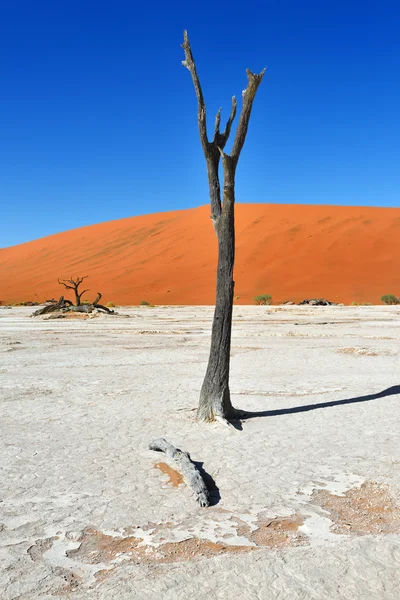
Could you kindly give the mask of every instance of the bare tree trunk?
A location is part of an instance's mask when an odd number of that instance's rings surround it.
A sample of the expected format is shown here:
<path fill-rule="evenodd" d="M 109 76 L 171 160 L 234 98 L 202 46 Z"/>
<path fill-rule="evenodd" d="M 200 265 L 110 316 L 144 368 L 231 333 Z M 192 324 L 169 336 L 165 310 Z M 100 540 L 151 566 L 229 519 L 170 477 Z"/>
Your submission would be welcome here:
<path fill-rule="evenodd" d="M 216 419 L 226 420 L 235 416 L 239 416 L 241 412 L 233 408 L 230 397 L 229 378 L 234 283 L 233 276 L 235 252 L 234 205 L 235 202 L 235 174 L 238 161 L 246 136 L 253 103 L 258 87 L 264 75 L 265 69 L 258 75 L 247 70 L 248 86 L 242 93 L 243 101 L 238 125 L 231 154 L 225 154 L 223 150 L 228 140 L 232 124 L 236 114 L 236 98 L 232 97 L 232 110 L 224 131 L 220 133 L 221 109 L 216 115 L 213 141 L 208 141 L 206 121 L 206 108 L 200 83 L 187 34 L 185 31 L 183 47 L 185 54 L 184 66 L 190 71 L 196 94 L 198 107 L 198 123 L 200 138 L 207 166 L 212 219 L 218 240 L 218 257 L 216 303 L 213 322 L 210 354 L 206 374 L 201 390 L 197 418 L 204 421 L 212 421 Z M 221 156 L 224 170 L 224 186 L 223 203 L 221 197 L 218 169 Z"/>
<path fill-rule="evenodd" d="M 213 321 L 209 360 L 201 391 L 197 415 L 200 420 L 211 421 L 217 416 L 227 419 L 234 416 L 234 410 L 231 403 L 229 384 L 231 338 L 234 286 L 233 276 L 235 253 L 234 202 L 234 169 L 232 164 L 228 171 L 225 166 L 224 200 L 221 213 L 215 227 L 218 240 L 218 256 L 216 302 Z"/>

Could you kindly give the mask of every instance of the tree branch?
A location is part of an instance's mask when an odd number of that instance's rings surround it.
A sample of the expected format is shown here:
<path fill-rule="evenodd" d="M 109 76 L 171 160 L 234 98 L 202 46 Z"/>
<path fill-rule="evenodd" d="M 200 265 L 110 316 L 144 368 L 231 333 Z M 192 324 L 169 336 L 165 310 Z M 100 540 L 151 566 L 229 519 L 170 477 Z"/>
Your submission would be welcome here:
<path fill-rule="evenodd" d="M 94 300 L 93 305 L 96 306 L 102 297 L 102 294 L 99 292 L 98 291 L 96 299 Z"/>
<path fill-rule="evenodd" d="M 71 276 L 70 282 L 78 286 L 82 283 L 84 279 L 88 278 L 88 276 L 84 276 L 82 277 L 77 277 L 76 281 L 75 279 L 74 281 L 72 277 Z"/>
<path fill-rule="evenodd" d="M 232 157 L 235 161 L 237 163 L 246 138 L 253 102 L 259 85 L 261 82 L 266 70 L 265 68 L 260 74 L 254 74 L 248 68 L 246 72 L 248 80 L 248 87 L 242 92 L 243 102 L 241 112 L 234 142 L 231 154 Z"/>
<path fill-rule="evenodd" d="M 185 55 L 185 60 L 181 63 L 190 71 L 196 94 L 198 105 L 198 123 L 200 138 L 204 152 L 208 155 L 209 153 L 209 144 L 207 136 L 206 117 L 206 109 L 204 99 L 200 82 L 193 57 L 187 31 L 184 31 L 184 42 L 182 45 Z"/>
<path fill-rule="evenodd" d="M 62 286 L 63 284 L 66 289 L 70 289 L 77 290 L 79 286 L 83 281 L 85 279 L 89 277 L 87 276 L 81 277 L 77 277 L 75 281 L 71 275 L 70 279 L 64 280 L 62 280 L 58 279 L 58 283 Z M 72 285 L 67 285 L 69 283 Z M 89 290 L 84 290 L 87 291 Z"/>
<path fill-rule="evenodd" d="M 221 135 L 220 134 L 220 130 L 221 114 L 221 108 L 219 108 L 219 109 L 216 116 L 215 123 L 214 132 L 214 136 L 213 140 L 215 143 L 217 136 Z"/>
<path fill-rule="evenodd" d="M 220 132 L 219 127 L 220 127 L 221 109 L 217 113 L 214 133 L 213 144 L 222 149 L 224 148 L 229 138 L 231 131 L 231 127 L 235 117 L 237 105 L 235 95 L 232 98 L 232 105 L 231 112 L 223 133 Z"/>
<path fill-rule="evenodd" d="M 223 149 L 229 138 L 231 130 L 231 127 L 236 115 L 237 104 L 235 95 L 232 98 L 232 106 L 230 115 L 228 120 L 226 124 L 224 132 L 221 134 L 221 138 L 219 146 Z"/>
<path fill-rule="evenodd" d="M 63 286 L 67 289 L 76 289 L 72 286 L 70 286 L 66 284 L 64 280 L 61 280 L 61 282 L 58 278 L 58 283 L 61 285 L 65 285 Z M 68 279 L 67 281 L 69 281 Z"/>

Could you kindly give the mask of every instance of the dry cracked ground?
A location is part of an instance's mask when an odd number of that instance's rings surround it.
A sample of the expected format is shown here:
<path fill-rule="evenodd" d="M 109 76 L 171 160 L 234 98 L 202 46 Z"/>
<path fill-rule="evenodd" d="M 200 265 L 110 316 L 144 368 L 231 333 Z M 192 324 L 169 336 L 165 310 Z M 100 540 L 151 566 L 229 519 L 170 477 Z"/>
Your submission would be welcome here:
<path fill-rule="evenodd" d="M 0 497 L 0 599 L 7 600 L 66 598 L 73 600 L 175 599 L 363 599 L 398 600 L 400 585 L 400 453 L 399 449 L 400 355 L 400 307 L 235 307 L 232 354 L 231 391 L 236 407 L 259 412 L 259 416 L 236 423 L 232 429 L 219 424 L 197 424 L 194 412 L 207 361 L 212 307 L 143 307 L 120 309 L 121 315 L 56 319 L 30 318 L 30 308 L 0 309 L 1 492 Z M 210 508 L 200 508 L 182 477 L 164 455 L 148 450 L 149 441 L 161 436 L 188 452 L 203 470 L 213 499 Z"/>

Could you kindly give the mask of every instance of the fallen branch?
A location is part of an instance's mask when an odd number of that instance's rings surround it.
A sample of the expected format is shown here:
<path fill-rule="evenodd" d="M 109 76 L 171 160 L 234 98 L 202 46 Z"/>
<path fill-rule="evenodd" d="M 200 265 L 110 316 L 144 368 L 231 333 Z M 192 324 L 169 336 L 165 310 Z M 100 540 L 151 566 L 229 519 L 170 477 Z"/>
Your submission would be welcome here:
<path fill-rule="evenodd" d="M 93 304 L 81 304 L 76 306 L 69 300 L 61 296 L 59 300 L 57 301 L 53 299 L 46 301 L 50 303 L 40 309 L 36 310 L 31 316 L 37 316 L 53 312 L 74 312 L 91 314 L 95 309 L 112 315 L 119 314 L 114 311 L 98 303 L 102 296 L 99 292 Z"/>
<path fill-rule="evenodd" d="M 99 291 L 98 294 L 96 298 L 93 303 L 93 306 L 96 308 L 106 312 L 109 314 L 116 314 L 115 311 L 111 310 L 107 307 L 103 305 L 99 304 L 100 298 L 101 300 L 102 295 Z"/>
<path fill-rule="evenodd" d="M 210 503 L 208 490 L 202 477 L 199 471 L 191 459 L 189 453 L 180 450 L 163 438 L 158 438 L 149 444 L 149 449 L 157 451 L 164 452 L 170 459 L 174 460 L 185 479 L 195 492 L 196 499 L 200 506 L 204 507 L 208 507 Z"/>
<path fill-rule="evenodd" d="M 60 311 L 67 308 L 72 306 L 72 302 L 69 300 L 64 298 L 62 295 L 57 302 L 53 299 L 46 302 L 51 302 L 44 307 L 33 312 L 31 316 L 37 316 L 45 314 L 52 312 Z"/>

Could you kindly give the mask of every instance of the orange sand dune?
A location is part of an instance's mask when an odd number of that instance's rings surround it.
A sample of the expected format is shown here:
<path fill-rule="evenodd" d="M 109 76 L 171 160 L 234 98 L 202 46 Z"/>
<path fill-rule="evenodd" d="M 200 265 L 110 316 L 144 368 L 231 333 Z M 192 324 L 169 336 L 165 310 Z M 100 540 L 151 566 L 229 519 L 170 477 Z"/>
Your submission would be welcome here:
<path fill-rule="evenodd" d="M 216 238 L 209 215 L 209 206 L 192 209 L 134 217 L 80 228 L 0 250 L 0 299 L 4 302 L 39 301 L 61 295 L 64 291 L 56 279 L 89 274 L 86 287 L 91 288 L 86 298 L 94 299 L 97 291 L 102 291 L 104 303 L 111 301 L 117 304 L 137 304 L 143 299 L 155 304 L 213 304 L 215 291 Z M 386 208 L 254 204 L 238 204 L 236 208 L 236 242 L 235 295 L 240 297 L 235 303 L 252 304 L 254 295 L 264 293 L 272 294 L 274 302 L 290 300 L 297 301 L 311 297 L 323 297 L 336 302 L 349 303 L 353 301 L 378 303 L 382 294 L 389 293 L 400 294 L 400 208 Z"/>

